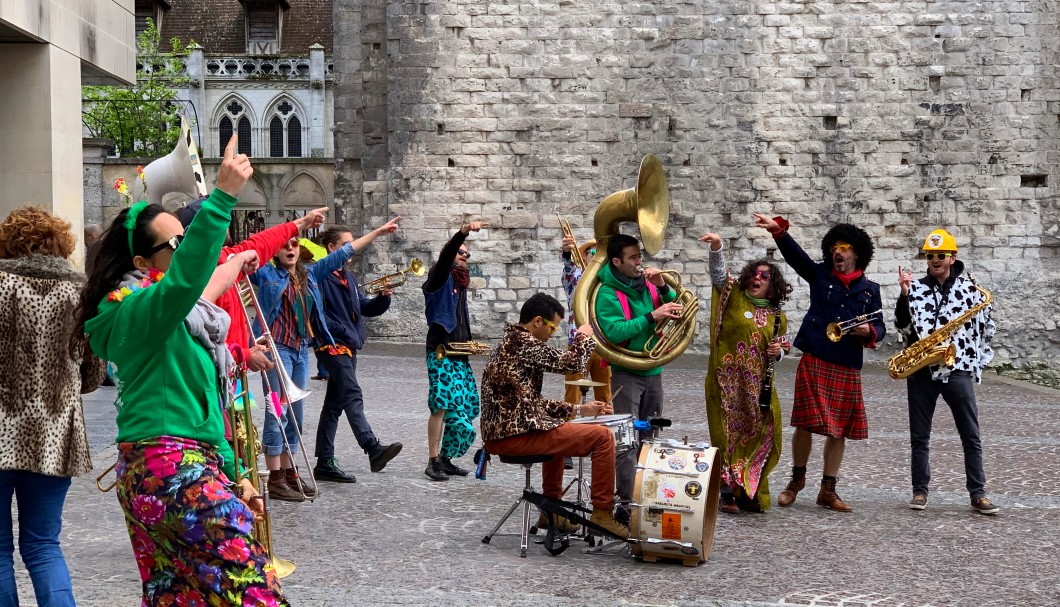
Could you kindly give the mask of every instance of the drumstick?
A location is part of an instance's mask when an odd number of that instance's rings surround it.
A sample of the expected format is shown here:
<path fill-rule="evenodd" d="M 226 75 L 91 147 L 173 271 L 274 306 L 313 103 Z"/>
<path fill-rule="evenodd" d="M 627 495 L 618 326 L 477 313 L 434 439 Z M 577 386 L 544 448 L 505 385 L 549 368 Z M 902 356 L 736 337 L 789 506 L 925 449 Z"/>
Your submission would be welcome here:
<path fill-rule="evenodd" d="M 620 386 L 611 396 L 611 397 L 607 402 L 606 400 L 605 407 L 608 405 L 612 404 L 612 402 L 617 395 L 619 393 L 620 393 L 624 386 Z M 599 417 L 599 411 L 594 417 L 594 419 L 598 417 Z"/>

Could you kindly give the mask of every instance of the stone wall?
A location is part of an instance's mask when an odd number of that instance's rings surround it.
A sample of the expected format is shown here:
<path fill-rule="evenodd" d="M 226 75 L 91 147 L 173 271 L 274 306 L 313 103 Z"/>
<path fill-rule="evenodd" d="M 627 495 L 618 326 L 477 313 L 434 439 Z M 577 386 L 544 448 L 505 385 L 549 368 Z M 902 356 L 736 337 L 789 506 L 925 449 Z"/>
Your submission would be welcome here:
<path fill-rule="evenodd" d="M 497 337 L 522 300 L 539 289 L 561 296 L 557 212 L 570 220 L 579 239 L 590 236 L 593 210 L 604 195 L 632 185 L 643 154 L 656 153 L 668 169 L 672 204 L 666 247 L 652 263 L 680 271 L 705 301 L 709 298 L 704 249 L 694 239 L 709 229 L 723 234 L 733 266 L 773 250 L 771 238 L 750 226 L 752 211 L 784 215 L 793 222 L 792 234 L 812 253 L 829 225 L 842 221 L 863 225 L 876 239 L 877 253 L 868 274 L 883 285 L 888 320 L 897 294 L 897 267 L 924 268 L 914 256 L 927 231 L 944 226 L 955 234 L 968 267 L 996 297 L 998 361 L 1052 360 L 1060 351 L 1060 335 L 1055 324 L 1060 294 L 1060 211 L 1055 190 L 1060 171 L 1060 103 L 1055 68 L 1059 58 L 1055 2 L 572 2 L 397 2 L 336 0 L 335 28 L 351 45 L 335 49 L 337 149 L 336 197 L 356 225 L 366 229 L 390 214 L 406 215 L 400 235 L 374 247 L 366 271 L 387 270 L 412 254 L 429 260 L 461 222 L 480 217 L 493 225 L 473 242 L 474 323 L 478 336 Z M 416 289 L 395 298 L 395 313 L 372 324 L 386 338 L 419 340 L 422 326 L 408 327 L 423 305 Z M 807 307 L 806 286 L 799 284 L 789 309 L 795 327 Z M 695 347 L 705 347 L 706 331 L 702 330 Z M 385 99 L 385 130 L 378 124 Z M 883 355 L 897 347 L 889 337 Z"/>

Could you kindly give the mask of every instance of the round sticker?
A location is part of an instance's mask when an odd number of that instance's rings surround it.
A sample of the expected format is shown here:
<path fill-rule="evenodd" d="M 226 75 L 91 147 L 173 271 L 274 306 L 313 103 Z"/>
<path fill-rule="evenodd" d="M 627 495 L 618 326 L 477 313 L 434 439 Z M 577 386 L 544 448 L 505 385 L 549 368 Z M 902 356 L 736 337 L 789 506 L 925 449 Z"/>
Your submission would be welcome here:
<path fill-rule="evenodd" d="M 702 492 L 702 486 L 699 482 L 695 481 L 689 481 L 685 486 L 685 492 L 687 496 L 695 498 L 699 496 Z"/>
<path fill-rule="evenodd" d="M 695 466 L 696 470 L 699 472 L 706 472 L 709 468 L 709 464 L 706 462 L 697 462 Z"/>
<path fill-rule="evenodd" d="M 676 470 L 680 470 L 684 468 L 686 464 L 686 459 L 678 455 L 674 455 L 668 459 L 668 465 L 671 469 Z"/>
<path fill-rule="evenodd" d="M 753 318 L 753 313 L 750 311 L 745 311 L 744 314 L 745 318 L 749 319 Z"/>
<path fill-rule="evenodd" d="M 660 486 L 658 490 L 658 495 L 659 499 L 670 500 L 676 497 L 677 493 L 675 487 L 669 483 L 665 483 Z"/>

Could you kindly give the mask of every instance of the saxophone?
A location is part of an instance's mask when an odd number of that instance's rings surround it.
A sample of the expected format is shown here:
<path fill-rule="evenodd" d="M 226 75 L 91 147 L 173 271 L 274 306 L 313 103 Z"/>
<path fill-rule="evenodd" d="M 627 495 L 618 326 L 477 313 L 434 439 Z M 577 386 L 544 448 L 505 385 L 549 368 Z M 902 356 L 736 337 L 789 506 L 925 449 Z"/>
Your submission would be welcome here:
<path fill-rule="evenodd" d="M 894 379 L 905 379 L 925 366 L 941 364 L 951 368 L 955 362 L 956 348 L 952 342 L 946 343 L 957 329 L 974 317 L 992 303 L 992 294 L 974 282 L 969 274 L 968 279 L 983 296 L 983 300 L 929 335 L 923 337 L 888 360 L 888 373 Z"/>

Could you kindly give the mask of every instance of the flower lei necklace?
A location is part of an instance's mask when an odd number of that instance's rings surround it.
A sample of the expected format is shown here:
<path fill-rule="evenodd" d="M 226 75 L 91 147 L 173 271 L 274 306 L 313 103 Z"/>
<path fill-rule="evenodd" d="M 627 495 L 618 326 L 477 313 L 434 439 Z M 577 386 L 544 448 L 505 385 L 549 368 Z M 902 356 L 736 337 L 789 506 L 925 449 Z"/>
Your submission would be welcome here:
<path fill-rule="evenodd" d="M 120 302 L 122 299 L 136 291 L 150 286 L 159 281 L 164 277 L 164 273 L 154 268 L 150 268 L 146 276 L 139 281 L 119 288 L 111 292 L 107 297 L 107 301 L 114 302 Z"/>

